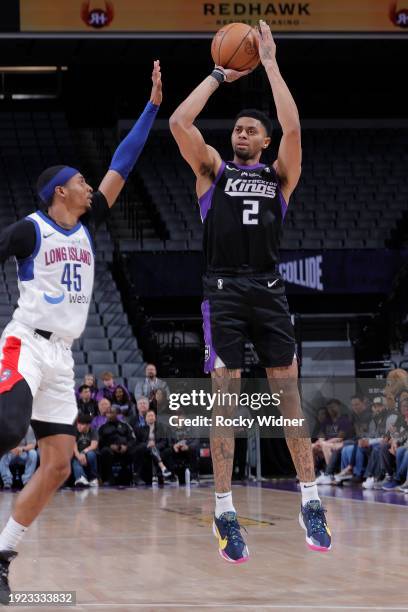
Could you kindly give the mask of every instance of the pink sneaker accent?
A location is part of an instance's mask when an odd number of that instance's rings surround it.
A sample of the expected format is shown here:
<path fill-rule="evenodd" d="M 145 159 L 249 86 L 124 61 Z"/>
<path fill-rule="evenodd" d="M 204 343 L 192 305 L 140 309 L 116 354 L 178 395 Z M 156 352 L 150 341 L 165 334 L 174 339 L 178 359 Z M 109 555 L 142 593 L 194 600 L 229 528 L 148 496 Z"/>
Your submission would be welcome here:
<path fill-rule="evenodd" d="M 225 553 L 225 552 L 219 549 L 220 556 L 225 560 L 230 563 L 235 564 L 241 564 L 247 562 L 249 559 L 249 555 L 245 557 L 243 557 L 237 560 L 234 560 L 228 557 Z"/>

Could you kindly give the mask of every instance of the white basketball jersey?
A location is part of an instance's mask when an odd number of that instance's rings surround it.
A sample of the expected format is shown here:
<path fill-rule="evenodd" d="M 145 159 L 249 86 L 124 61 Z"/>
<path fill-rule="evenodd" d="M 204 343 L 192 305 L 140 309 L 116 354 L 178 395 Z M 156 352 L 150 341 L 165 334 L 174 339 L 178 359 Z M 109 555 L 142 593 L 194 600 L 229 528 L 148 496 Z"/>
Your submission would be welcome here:
<path fill-rule="evenodd" d="M 94 276 L 94 256 L 92 242 L 88 229 L 80 222 L 70 230 L 64 230 L 39 210 L 26 218 L 34 224 L 36 231 L 36 245 L 34 253 L 25 260 L 17 260 L 19 296 L 18 306 L 13 315 L 14 319 L 31 327 L 52 332 L 64 339 L 71 340 L 80 336 L 85 327 L 92 295 Z"/>

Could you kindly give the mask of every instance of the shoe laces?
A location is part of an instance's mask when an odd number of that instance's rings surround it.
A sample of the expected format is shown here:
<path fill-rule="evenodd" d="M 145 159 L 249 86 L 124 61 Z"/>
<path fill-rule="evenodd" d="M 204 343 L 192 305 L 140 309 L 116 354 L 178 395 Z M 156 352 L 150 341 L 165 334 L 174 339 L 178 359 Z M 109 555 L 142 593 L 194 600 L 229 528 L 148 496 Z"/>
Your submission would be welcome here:
<path fill-rule="evenodd" d="M 241 528 L 237 519 L 237 516 L 235 512 L 226 512 L 220 517 L 225 528 L 228 541 L 235 545 L 245 544 L 240 530 Z M 242 528 L 247 534 L 247 530 L 243 526 Z"/>
<path fill-rule="evenodd" d="M 307 516 L 309 522 L 310 528 L 312 533 L 321 533 L 326 532 L 326 520 L 325 515 L 326 509 L 322 506 L 320 502 L 316 501 L 312 501 L 305 504 L 304 511 Z"/>

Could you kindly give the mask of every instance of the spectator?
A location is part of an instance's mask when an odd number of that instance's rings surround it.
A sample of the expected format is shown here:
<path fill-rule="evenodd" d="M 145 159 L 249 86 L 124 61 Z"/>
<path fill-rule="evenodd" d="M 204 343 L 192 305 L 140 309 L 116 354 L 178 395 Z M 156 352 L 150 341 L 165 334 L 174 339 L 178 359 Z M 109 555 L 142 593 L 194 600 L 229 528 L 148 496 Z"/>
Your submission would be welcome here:
<path fill-rule="evenodd" d="M 140 483 L 142 478 L 148 483 L 152 477 L 152 469 L 153 465 L 159 468 L 162 480 L 172 474 L 166 467 L 162 459 L 161 454 L 169 445 L 169 440 L 167 432 L 163 425 L 156 422 L 156 413 L 152 410 L 148 410 L 146 414 L 146 424 L 135 428 L 136 444 L 134 458 L 134 481 L 136 485 Z"/>
<path fill-rule="evenodd" d="M 122 469 L 132 464 L 135 444 L 135 435 L 133 430 L 127 422 L 119 419 L 116 409 L 109 404 L 106 414 L 106 423 L 100 426 L 98 431 L 99 437 L 99 447 L 101 462 L 102 480 L 111 485 L 115 484 L 113 472 L 113 464 L 116 462 L 121 464 Z"/>
<path fill-rule="evenodd" d="M 116 385 L 113 374 L 110 372 L 102 372 L 101 378 L 103 385 L 102 389 L 98 390 L 97 399 L 98 403 L 102 398 L 107 398 L 112 404 L 113 400 L 115 391 L 118 385 Z M 130 395 L 126 388 L 121 385 L 129 399 L 130 401 Z"/>
<path fill-rule="evenodd" d="M 368 434 L 368 438 L 361 438 L 358 442 L 358 446 L 356 454 L 355 476 L 364 476 L 366 479 L 362 486 L 366 489 L 381 488 L 389 478 L 382 479 L 382 466 L 381 461 L 382 445 L 389 443 L 390 432 L 397 420 L 399 416 L 389 407 L 396 404 L 389 401 L 389 395 L 384 394 L 384 398 L 380 397 L 375 398 L 372 405 L 373 418 L 369 425 Z M 365 470 L 363 466 L 367 463 Z"/>
<path fill-rule="evenodd" d="M 320 438 L 325 438 L 326 434 L 326 428 L 327 424 L 330 420 L 329 414 L 326 407 L 322 407 L 318 409 L 316 417 L 316 423 L 312 433 L 312 440 L 316 441 Z"/>
<path fill-rule="evenodd" d="M 399 394 L 404 390 L 408 390 L 408 372 L 400 368 L 395 369 L 390 371 L 386 378 L 386 385 L 384 391 L 384 396 L 386 400 L 387 409 L 390 411 L 396 409 L 396 399 Z"/>
<path fill-rule="evenodd" d="M 107 422 L 107 414 L 111 406 L 111 402 L 106 398 L 102 398 L 98 403 L 98 408 L 99 414 L 92 419 L 91 426 L 92 429 L 99 430 L 99 428 Z M 123 416 L 121 414 L 117 416 L 119 420 L 123 420 Z"/>
<path fill-rule="evenodd" d="M 135 387 L 135 391 L 134 393 L 136 401 L 143 396 L 147 397 L 150 403 L 155 397 L 156 391 L 161 388 L 165 393 L 168 398 L 169 394 L 169 388 L 166 382 L 158 378 L 157 377 L 157 373 L 156 366 L 152 364 L 147 364 L 145 372 L 145 379 L 137 382 Z"/>
<path fill-rule="evenodd" d="M 371 409 L 367 406 L 366 399 L 362 396 L 355 395 L 351 399 L 351 418 L 354 431 L 354 435 L 353 439 L 345 440 L 341 453 L 341 471 L 335 475 L 335 480 L 338 484 L 353 478 L 353 470 L 355 463 L 356 452 L 358 440 L 368 436 L 369 425 L 373 417 Z"/>
<path fill-rule="evenodd" d="M 84 384 L 79 387 L 78 391 L 79 399 L 77 400 L 77 404 L 79 413 L 84 414 L 89 414 L 92 418 L 98 415 L 98 406 L 96 401 L 92 397 L 92 391 L 90 386 Z"/>
<path fill-rule="evenodd" d="M 352 425 L 349 416 L 342 414 L 342 403 L 338 400 L 334 398 L 327 403 L 327 409 L 330 420 L 323 424 L 323 432 L 326 438 L 320 439 L 320 448 L 324 458 L 326 466 L 325 472 L 316 479 L 316 483 L 320 485 L 325 484 L 331 484 L 334 479 L 334 473 L 336 469 L 336 463 L 340 458 L 340 452 L 343 447 L 344 440 L 352 438 Z M 332 456 L 336 461 L 332 461 Z"/>
<path fill-rule="evenodd" d="M 131 400 L 127 391 L 122 385 L 117 385 L 113 394 L 112 405 L 116 408 L 117 412 L 121 414 L 125 417 L 129 418 L 133 413 Z"/>
<path fill-rule="evenodd" d="M 155 393 L 154 398 L 150 401 L 149 405 L 150 409 L 154 410 L 157 416 L 165 415 L 169 413 L 168 406 L 168 397 L 165 389 L 158 388 Z"/>
<path fill-rule="evenodd" d="M 21 479 L 23 486 L 25 486 L 34 473 L 37 466 L 37 453 L 35 449 L 36 445 L 36 441 L 34 433 L 30 425 L 25 436 L 20 442 L 18 446 L 1 457 L 0 462 L 0 474 L 3 481 L 3 489 L 11 489 L 13 482 L 13 476 L 10 467 L 19 465 L 24 466 L 24 472 Z"/>
<path fill-rule="evenodd" d="M 84 385 L 90 387 L 91 391 L 91 399 L 96 401 L 96 397 L 98 392 L 98 388 L 97 388 L 95 376 L 93 374 L 87 373 L 89 374 L 85 374 L 83 382 L 81 386 Z M 79 388 L 76 393 L 78 398 L 79 396 Z"/>
<path fill-rule="evenodd" d="M 72 460 L 72 469 L 74 476 L 74 487 L 98 487 L 97 459 L 96 452 L 98 445 L 98 434 L 96 430 L 91 429 L 91 424 L 92 418 L 90 414 L 78 414 L 76 426 L 76 440 L 74 450 L 74 456 Z"/>
<path fill-rule="evenodd" d="M 387 477 L 382 487 L 383 490 L 391 490 L 399 488 L 405 482 L 406 478 L 405 464 L 403 460 L 406 450 L 404 446 L 408 438 L 408 399 L 398 401 L 399 405 L 400 413 L 394 425 L 390 427 L 389 438 L 388 443 L 384 442 L 381 448 L 381 456 L 382 468 Z"/>
<path fill-rule="evenodd" d="M 183 473 L 187 467 L 190 471 L 190 480 L 191 484 L 198 484 L 198 478 L 199 437 L 195 436 L 191 427 L 184 425 L 185 417 L 182 413 L 178 413 L 178 420 L 177 425 L 171 427 L 171 431 L 172 445 L 163 452 L 163 460 L 170 470 L 174 473 L 181 469 Z"/>
<path fill-rule="evenodd" d="M 131 426 L 135 430 L 136 427 L 144 427 L 146 424 L 146 415 L 149 408 L 149 401 L 146 397 L 142 396 L 137 401 L 137 414 L 129 418 L 128 421 Z"/>

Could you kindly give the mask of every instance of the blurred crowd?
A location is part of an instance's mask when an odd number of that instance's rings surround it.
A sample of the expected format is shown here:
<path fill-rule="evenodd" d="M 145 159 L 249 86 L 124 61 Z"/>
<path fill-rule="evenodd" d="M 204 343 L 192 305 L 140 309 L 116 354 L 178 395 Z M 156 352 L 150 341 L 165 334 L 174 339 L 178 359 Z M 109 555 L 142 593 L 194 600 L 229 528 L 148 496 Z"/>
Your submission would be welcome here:
<path fill-rule="evenodd" d="M 347 482 L 355 483 L 366 489 L 382 489 L 386 491 L 393 490 L 408 493 L 408 373 L 402 369 L 396 369 L 389 372 L 383 392 L 371 399 L 363 395 L 356 395 L 351 398 L 349 407 L 343 405 L 339 400 L 334 398 L 318 409 L 312 439 L 318 485 L 341 485 Z"/>
<path fill-rule="evenodd" d="M 145 378 L 138 381 L 132 394 L 123 384 L 117 384 L 111 371 L 102 373 L 100 387 L 92 374 L 85 375 L 83 382 L 76 391 L 78 414 L 75 424 L 76 439 L 72 463 L 72 473 L 66 484 L 80 488 L 119 484 L 128 485 L 150 484 L 177 481 L 183 484 L 187 475 L 190 484 L 198 482 L 198 462 L 200 441 L 190 427 L 184 425 L 185 416 L 179 410 L 175 425 L 170 428 L 160 422 L 158 415 L 165 415 L 167 408 L 169 390 L 166 382 L 157 377 L 156 367 L 151 363 L 146 367 Z M 41 459 L 34 433 L 30 427 L 24 439 L 14 449 L 0 458 L 0 473 L 3 489 L 20 488 L 25 486 L 34 473 Z"/>

